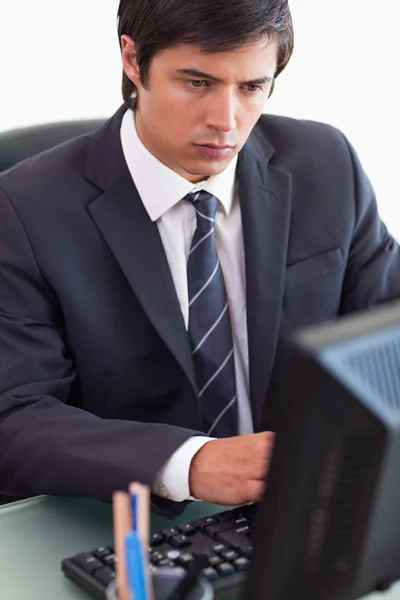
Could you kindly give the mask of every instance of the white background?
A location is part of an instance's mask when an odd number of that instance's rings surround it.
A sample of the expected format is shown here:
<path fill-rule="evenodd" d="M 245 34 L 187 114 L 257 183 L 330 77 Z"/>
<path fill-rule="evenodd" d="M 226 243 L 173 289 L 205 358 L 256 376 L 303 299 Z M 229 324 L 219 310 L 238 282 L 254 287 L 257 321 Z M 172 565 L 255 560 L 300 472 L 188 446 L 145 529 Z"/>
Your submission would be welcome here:
<path fill-rule="evenodd" d="M 266 112 L 322 121 L 340 127 L 355 147 L 376 191 L 381 215 L 394 235 L 400 240 L 399 146 L 400 134 L 398 65 L 400 56 L 398 41 L 397 0 L 387 0 L 379 4 L 374 0 L 291 0 L 296 36 L 296 50 L 287 71 L 279 78 L 274 95 L 267 105 Z M 121 68 L 116 28 L 117 0 L 69 0 L 61 3 L 56 0 L 0 0 L 0 131 L 36 123 L 74 118 L 110 116 L 121 103 L 120 83 Z"/>

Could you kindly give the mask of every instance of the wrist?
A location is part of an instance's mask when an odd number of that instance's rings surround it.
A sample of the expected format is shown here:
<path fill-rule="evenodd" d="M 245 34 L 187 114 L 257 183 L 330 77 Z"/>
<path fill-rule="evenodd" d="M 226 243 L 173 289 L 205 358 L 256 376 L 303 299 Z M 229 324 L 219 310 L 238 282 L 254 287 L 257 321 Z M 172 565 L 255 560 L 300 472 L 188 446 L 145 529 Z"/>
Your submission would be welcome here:
<path fill-rule="evenodd" d="M 204 465 L 207 465 L 209 461 L 207 457 L 210 450 L 210 444 L 212 444 L 216 441 L 215 439 L 209 441 L 200 448 L 192 458 L 189 470 L 189 485 L 190 495 L 195 498 L 201 498 L 201 488 L 200 490 L 202 476 L 204 473 L 205 469 Z"/>

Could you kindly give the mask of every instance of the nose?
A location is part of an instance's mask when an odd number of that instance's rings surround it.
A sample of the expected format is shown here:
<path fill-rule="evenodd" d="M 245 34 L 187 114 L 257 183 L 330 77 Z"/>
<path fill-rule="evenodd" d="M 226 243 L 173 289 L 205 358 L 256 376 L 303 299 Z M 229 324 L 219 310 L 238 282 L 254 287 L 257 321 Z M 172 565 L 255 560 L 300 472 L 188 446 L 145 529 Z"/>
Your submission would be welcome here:
<path fill-rule="evenodd" d="M 228 90 L 221 90 L 220 92 L 210 99 L 207 109 L 207 115 L 206 122 L 207 126 L 212 127 L 223 132 L 229 132 L 236 128 L 236 100 L 233 92 Z"/>

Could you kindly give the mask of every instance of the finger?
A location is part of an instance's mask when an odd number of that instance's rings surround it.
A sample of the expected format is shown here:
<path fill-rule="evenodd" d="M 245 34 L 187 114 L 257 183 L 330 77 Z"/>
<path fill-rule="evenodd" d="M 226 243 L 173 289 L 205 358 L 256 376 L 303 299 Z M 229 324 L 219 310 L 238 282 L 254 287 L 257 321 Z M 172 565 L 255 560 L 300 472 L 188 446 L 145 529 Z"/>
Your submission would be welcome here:
<path fill-rule="evenodd" d="M 275 441 L 276 435 L 272 432 L 262 432 L 261 434 L 257 434 L 257 442 L 259 445 L 261 453 L 264 449 L 265 454 L 273 448 Z"/>

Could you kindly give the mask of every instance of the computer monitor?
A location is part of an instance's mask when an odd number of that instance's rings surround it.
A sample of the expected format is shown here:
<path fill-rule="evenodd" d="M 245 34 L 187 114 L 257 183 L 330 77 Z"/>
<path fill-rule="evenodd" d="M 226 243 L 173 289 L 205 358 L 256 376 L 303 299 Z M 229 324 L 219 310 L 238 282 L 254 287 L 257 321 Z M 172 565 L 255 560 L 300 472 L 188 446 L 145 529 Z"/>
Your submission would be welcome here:
<path fill-rule="evenodd" d="M 395 302 L 325 325 L 298 332 L 288 345 L 280 401 L 280 412 L 274 449 L 265 492 L 253 530 L 254 553 L 244 596 L 245 600 L 354 600 L 374 590 L 384 590 L 400 577 L 400 302 Z"/>

